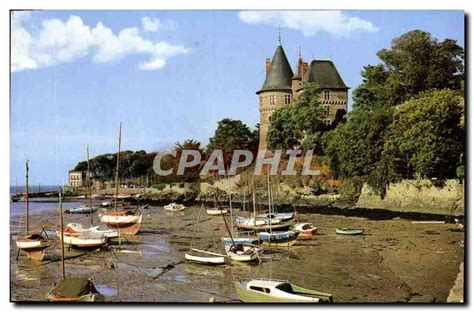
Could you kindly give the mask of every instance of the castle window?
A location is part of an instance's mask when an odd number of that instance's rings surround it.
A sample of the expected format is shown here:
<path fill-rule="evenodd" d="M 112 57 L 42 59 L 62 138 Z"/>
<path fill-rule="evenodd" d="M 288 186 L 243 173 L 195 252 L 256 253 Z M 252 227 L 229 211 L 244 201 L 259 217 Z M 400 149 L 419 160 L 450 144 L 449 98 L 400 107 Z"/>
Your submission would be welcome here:
<path fill-rule="evenodd" d="M 326 106 L 325 108 L 324 106 L 324 114 L 325 116 L 329 116 L 330 110 L 330 108 Z"/>
<path fill-rule="evenodd" d="M 287 105 L 291 104 L 291 95 L 287 94 L 285 96 L 285 105 Z"/>
<path fill-rule="evenodd" d="M 274 95 L 270 95 L 270 105 L 275 105 L 276 103 L 276 96 Z"/>
<path fill-rule="evenodd" d="M 331 96 L 330 98 L 330 91 L 324 91 L 324 100 L 330 100 Z"/>
<path fill-rule="evenodd" d="M 330 126 L 331 124 L 331 120 L 329 119 L 324 119 L 323 122 L 326 126 Z"/>

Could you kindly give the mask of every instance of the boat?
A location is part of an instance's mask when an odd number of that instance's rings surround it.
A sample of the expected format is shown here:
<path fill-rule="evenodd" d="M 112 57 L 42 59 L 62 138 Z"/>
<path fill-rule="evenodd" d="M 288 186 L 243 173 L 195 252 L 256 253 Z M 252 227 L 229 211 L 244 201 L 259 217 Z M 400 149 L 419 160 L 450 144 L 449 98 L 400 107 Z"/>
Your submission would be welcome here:
<path fill-rule="evenodd" d="M 115 230 L 108 228 L 107 226 L 101 225 L 86 227 L 81 223 L 69 223 L 65 226 L 70 228 L 76 232 L 92 232 L 102 234 L 107 238 L 109 239 L 111 238 L 115 238 L 119 236 L 119 232 Z"/>
<path fill-rule="evenodd" d="M 336 231 L 337 234 L 342 235 L 361 235 L 365 232 L 364 231 L 363 229 L 359 229 L 343 228 L 337 228 Z"/>
<path fill-rule="evenodd" d="M 300 222 L 302 223 L 296 223 L 293 228 L 294 231 L 298 233 L 297 239 L 300 240 L 306 240 L 311 239 L 313 235 L 317 233 L 317 228 L 315 227 L 310 223 L 304 222 Z"/>
<path fill-rule="evenodd" d="M 222 241 L 224 245 L 231 245 L 233 241 L 236 244 L 249 244 L 256 245 L 259 241 L 258 237 L 232 237 L 234 238 L 226 237 L 222 237 L 221 240 Z"/>
<path fill-rule="evenodd" d="M 109 201 L 104 201 L 100 204 L 102 205 L 100 206 L 105 208 L 111 206 L 111 202 Z"/>
<path fill-rule="evenodd" d="M 59 232 L 61 252 L 61 268 L 62 278 L 60 284 L 47 293 L 46 301 L 61 302 L 86 302 L 103 301 L 104 297 L 97 290 L 89 277 L 66 277 L 65 262 L 65 250 L 64 246 L 65 240 L 63 221 L 62 196 L 61 188 L 59 192 L 60 228 Z"/>
<path fill-rule="evenodd" d="M 11 201 L 13 202 L 17 202 L 21 199 L 21 195 L 16 194 L 11 196 Z"/>
<path fill-rule="evenodd" d="M 223 214 L 225 215 L 229 213 L 229 211 L 224 209 L 223 210 L 215 209 L 206 209 L 206 213 L 209 215 L 214 216 L 222 215 Z"/>
<path fill-rule="evenodd" d="M 289 221 L 294 219 L 296 215 L 296 212 L 287 212 L 285 213 L 272 213 L 274 214 L 266 213 L 257 215 L 257 218 L 277 219 L 281 220 L 281 222 Z"/>
<path fill-rule="evenodd" d="M 184 205 L 175 203 L 171 203 L 169 204 L 164 206 L 164 209 L 168 211 L 181 211 L 185 209 L 186 207 Z"/>
<path fill-rule="evenodd" d="M 74 208 L 70 208 L 65 210 L 65 213 L 76 214 L 88 214 L 93 213 L 97 211 L 97 207 L 94 207 L 90 208 L 89 206 L 85 205 L 81 205 L 81 206 Z"/>
<path fill-rule="evenodd" d="M 26 184 L 25 207 L 25 216 L 26 222 L 25 229 L 26 235 L 17 238 L 16 245 L 18 250 L 16 259 L 19 259 L 20 251 L 24 251 L 27 255 L 28 258 L 33 260 L 42 261 L 46 254 L 46 249 L 51 245 L 47 238 L 46 232 L 45 232 L 43 227 L 40 233 L 30 233 L 29 222 L 29 194 L 28 175 L 29 171 L 28 160 L 26 160 Z M 45 236 L 42 235 L 44 232 Z"/>
<path fill-rule="evenodd" d="M 47 301 L 60 302 L 88 302 L 101 301 L 105 298 L 99 293 L 90 279 L 85 277 L 70 277 L 62 280 L 59 285 L 51 290 L 48 294 L 46 298 Z"/>
<path fill-rule="evenodd" d="M 100 221 L 104 224 L 110 228 L 118 231 L 123 234 L 136 235 L 139 231 L 142 221 L 142 213 L 140 213 L 140 208 L 145 209 L 148 205 L 140 207 L 138 205 L 135 209 L 131 209 L 131 207 L 124 206 L 118 211 L 119 185 L 119 171 L 120 157 L 121 139 L 121 135 L 122 123 L 120 123 L 119 130 L 117 162 L 115 176 L 115 190 L 114 211 L 106 211 L 99 215 Z"/>
<path fill-rule="evenodd" d="M 258 236 L 261 242 L 265 245 L 277 247 L 288 247 L 294 245 L 296 241 L 298 233 L 293 231 L 275 231 L 271 232 L 261 232 L 257 233 Z"/>
<path fill-rule="evenodd" d="M 72 246 L 76 248 L 89 248 L 94 249 L 103 247 L 107 245 L 107 237 L 103 234 L 89 231 L 79 232 L 74 231 L 72 228 L 65 226 L 62 232 L 63 234 L 63 240 L 65 244 Z M 61 230 L 57 230 L 57 236 L 61 238 Z"/>
<path fill-rule="evenodd" d="M 226 253 L 228 257 L 235 261 L 241 262 L 245 262 L 260 261 L 260 254 L 264 251 L 261 247 L 251 244 L 237 243 L 228 245 L 224 245 Z"/>
<path fill-rule="evenodd" d="M 268 280 L 260 279 L 254 279 L 247 282 L 243 282 L 239 281 L 234 283 L 238 296 L 239 300 L 246 303 L 261 302 L 289 302 L 324 303 L 333 303 L 333 297 L 331 294 L 304 288 L 291 283 L 287 281 Z"/>
<path fill-rule="evenodd" d="M 201 264 L 210 265 L 222 265 L 226 264 L 226 256 L 220 254 L 202 250 L 192 248 L 190 252 L 189 253 L 185 253 L 185 259 L 189 261 Z M 196 255 L 196 253 L 203 254 L 201 255 Z M 192 250 L 194 253 L 193 255 L 191 252 Z"/>

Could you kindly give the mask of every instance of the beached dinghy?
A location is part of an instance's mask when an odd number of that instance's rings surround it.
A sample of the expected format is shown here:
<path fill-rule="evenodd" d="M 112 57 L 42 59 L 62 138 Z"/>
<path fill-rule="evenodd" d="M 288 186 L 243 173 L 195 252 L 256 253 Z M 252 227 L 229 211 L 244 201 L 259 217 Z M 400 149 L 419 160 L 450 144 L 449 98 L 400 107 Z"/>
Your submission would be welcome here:
<path fill-rule="evenodd" d="M 283 222 L 292 220 L 295 218 L 296 214 L 295 212 L 287 212 L 285 213 L 273 213 L 275 214 L 266 213 L 257 215 L 257 218 L 266 218 L 279 219 Z"/>
<path fill-rule="evenodd" d="M 264 250 L 256 245 L 248 244 L 232 244 L 230 245 L 224 245 L 227 256 L 235 261 L 241 262 L 245 262 L 260 261 L 260 253 Z"/>
<path fill-rule="evenodd" d="M 361 235 L 365 232 L 364 231 L 363 229 L 359 229 L 343 228 L 337 228 L 336 231 L 337 234 L 342 235 Z"/>
<path fill-rule="evenodd" d="M 213 208 L 215 209 L 206 209 L 206 213 L 209 215 L 214 216 L 225 215 L 229 213 L 229 211 L 224 209 L 222 210 L 217 209 Z"/>
<path fill-rule="evenodd" d="M 186 207 L 184 205 L 175 203 L 171 203 L 169 204 L 164 206 L 164 209 L 168 211 L 181 211 L 185 209 Z"/>
<path fill-rule="evenodd" d="M 298 233 L 297 239 L 300 240 L 308 240 L 312 238 L 315 233 L 316 235 L 317 229 L 318 228 L 314 227 L 311 223 L 297 223 L 293 226 L 294 231 Z"/>
<path fill-rule="evenodd" d="M 239 300 L 243 302 L 290 302 L 323 303 L 333 303 L 333 298 L 331 294 L 321 292 L 304 288 L 284 281 L 266 280 L 255 279 L 247 282 L 235 282 L 235 288 L 237 292 Z"/>
<path fill-rule="evenodd" d="M 101 301 L 105 298 L 98 292 L 91 280 L 85 277 L 72 277 L 70 278 L 66 278 L 61 281 L 59 285 L 50 291 L 46 298 L 48 301 L 59 302 L 88 302 Z"/>
<path fill-rule="evenodd" d="M 65 244 L 78 248 L 99 248 L 105 246 L 107 243 L 107 238 L 102 234 L 89 231 L 83 232 L 77 232 L 73 230 L 73 229 L 69 227 L 65 227 L 63 231 L 63 240 Z M 61 232 L 59 229 L 56 236 L 61 237 Z"/>
<path fill-rule="evenodd" d="M 287 247 L 291 246 L 295 244 L 298 233 L 293 231 L 275 231 L 271 232 L 261 232 L 257 233 L 258 236 L 262 244 L 270 246 L 279 247 Z"/>
<path fill-rule="evenodd" d="M 137 234 L 140 228 L 142 221 L 142 214 L 137 214 L 130 210 L 122 210 L 120 211 L 110 211 L 104 214 L 100 215 L 100 221 L 112 229 L 120 232 L 120 233 L 133 235 Z"/>
<path fill-rule="evenodd" d="M 185 259 L 189 261 L 201 264 L 210 265 L 222 265 L 226 263 L 225 258 L 226 256 L 220 254 L 202 250 L 192 248 L 191 251 L 195 252 L 193 253 L 190 252 L 185 254 Z M 200 255 L 196 255 L 197 252 Z"/>
<path fill-rule="evenodd" d="M 115 238 L 119 236 L 119 232 L 102 225 L 96 226 L 86 227 L 81 223 L 70 223 L 66 226 L 72 229 L 76 232 L 92 232 L 102 234 L 107 238 Z"/>
<path fill-rule="evenodd" d="M 233 233 L 233 238 L 227 237 L 222 237 L 221 239 L 224 245 L 240 244 L 245 244 L 256 245 L 260 242 L 259 241 L 258 237 L 254 236 L 242 237 L 235 237 Z"/>
<path fill-rule="evenodd" d="M 97 212 L 97 207 L 94 207 L 90 208 L 89 206 L 85 205 L 81 205 L 81 206 L 74 208 L 70 208 L 65 210 L 65 213 L 76 214 L 87 214 L 94 213 L 96 210 Z"/>

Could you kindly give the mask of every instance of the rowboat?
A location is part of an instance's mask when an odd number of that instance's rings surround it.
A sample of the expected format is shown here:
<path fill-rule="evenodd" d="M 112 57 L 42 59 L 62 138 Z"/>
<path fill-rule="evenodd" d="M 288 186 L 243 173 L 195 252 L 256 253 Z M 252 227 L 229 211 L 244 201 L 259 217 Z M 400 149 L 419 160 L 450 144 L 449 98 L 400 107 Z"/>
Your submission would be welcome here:
<path fill-rule="evenodd" d="M 103 301 L 104 297 L 98 292 L 91 280 L 85 277 L 72 277 L 63 279 L 58 286 L 51 290 L 46 297 L 46 301 L 61 302 L 86 302 Z"/>
<path fill-rule="evenodd" d="M 313 235 L 317 233 L 317 228 L 315 227 L 310 223 L 296 223 L 293 228 L 294 231 L 298 233 L 297 239 L 300 240 L 307 240 L 311 239 Z"/>
<path fill-rule="evenodd" d="M 164 206 L 164 209 L 168 211 L 181 211 L 185 209 L 186 207 L 184 205 L 175 203 L 171 203 L 169 204 Z"/>
<path fill-rule="evenodd" d="M 72 229 L 76 232 L 92 232 L 102 234 L 107 238 L 115 238 L 119 236 L 119 232 L 102 225 L 96 226 L 92 226 L 88 228 L 86 227 L 81 223 L 70 223 L 66 226 Z"/>
<path fill-rule="evenodd" d="M 108 207 L 112 204 L 111 203 L 110 201 L 104 201 L 101 203 L 101 207 L 105 207 L 103 208 Z"/>
<path fill-rule="evenodd" d="M 94 213 L 96 210 L 97 212 L 97 207 L 90 207 L 85 205 L 81 205 L 81 206 L 74 208 L 70 208 L 65 210 L 65 213 L 76 214 L 85 214 Z"/>
<path fill-rule="evenodd" d="M 262 242 L 262 244 L 270 246 L 279 247 L 287 247 L 291 246 L 295 244 L 298 233 L 293 231 L 276 231 L 272 232 L 261 232 L 257 233 L 257 234 L 259 238 Z"/>
<path fill-rule="evenodd" d="M 226 237 L 222 237 L 221 239 L 224 245 L 231 245 L 232 243 L 237 244 L 251 244 L 255 245 L 259 242 L 258 237 L 232 237 L 234 238 Z"/>
<path fill-rule="evenodd" d="M 136 214 L 130 210 L 121 210 L 119 211 L 110 211 L 101 215 L 99 215 L 100 221 L 106 225 L 110 228 L 120 232 L 120 233 L 134 235 L 138 233 L 142 220 L 142 214 Z"/>
<path fill-rule="evenodd" d="M 64 244 L 66 244 L 78 248 L 99 248 L 105 246 L 107 243 L 107 238 L 103 234 L 91 232 L 90 231 L 86 232 L 76 232 L 69 227 L 65 227 L 63 231 L 64 231 L 63 238 Z M 61 237 L 61 233 L 59 229 L 56 236 Z"/>
<path fill-rule="evenodd" d="M 226 253 L 232 260 L 241 262 L 245 262 L 260 261 L 260 253 L 264 250 L 256 245 L 248 244 L 232 244 L 230 245 L 224 245 Z"/>
<path fill-rule="evenodd" d="M 224 209 L 223 210 L 217 209 L 206 209 L 206 212 L 207 214 L 212 216 L 225 215 L 229 213 L 229 211 Z"/>
<path fill-rule="evenodd" d="M 222 265 L 226 263 L 225 259 L 225 255 L 221 255 L 216 253 L 206 251 L 197 249 L 191 249 L 191 251 L 193 251 L 197 253 L 204 254 L 199 256 L 194 254 L 188 253 L 185 254 L 185 259 L 189 261 L 201 264 L 210 265 Z"/>
<path fill-rule="evenodd" d="M 20 237 L 16 240 L 16 245 L 18 249 L 26 252 L 28 258 L 34 260 L 40 261 L 44 259 L 45 254 L 45 250 L 51 245 L 46 238 L 39 234 L 31 234 L 31 235 Z"/>
<path fill-rule="evenodd" d="M 333 296 L 330 294 L 304 288 L 288 282 L 284 281 L 254 279 L 247 282 L 235 282 L 235 288 L 237 292 L 239 300 L 243 302 L 295 302 L 318 303 L 333 303 Z"/>
<path fill-rule="evenodd" d="M 239 230 L 254 231 L 258 232 L 259 231 L 270 231 L 279 230 L 281 231 L 286 230 L 290 228 L 292 224 L 289 222 L 284 222 L 286 223 L 281 222 L 281 220 L 278 222 L 270 221 L 270 219 L 265 219 L 265 222 L 258 222 L 263 220 L 256 220 L 255 225 L 253 222 L 249 221 L 245 222 L 241 222 L 238 220 L 236 220 L 236 226 Z"/>
<path fill-rule="evenodd" d="M 341 228 L 337 228 L 336 231 L 337 234 L 342 235 L 361 235 L 365 232 L 364 231 L 363 229 L 359 229 Z"/>

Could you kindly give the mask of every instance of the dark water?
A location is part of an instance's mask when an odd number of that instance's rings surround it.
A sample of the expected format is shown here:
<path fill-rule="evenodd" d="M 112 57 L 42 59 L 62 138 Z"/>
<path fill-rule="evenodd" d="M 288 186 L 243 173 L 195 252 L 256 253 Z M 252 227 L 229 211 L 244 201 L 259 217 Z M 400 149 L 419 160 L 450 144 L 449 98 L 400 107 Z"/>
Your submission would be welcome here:
<path fill-rule="evenodd" d="M 46 202 L 36 201 L 36 199 L 32 199 L 34 200 L 30 200 L 29 206 L 29 210 L 30 214 L 46 211 L 57 210 L 59 206 L 58 202 L 50 202 L 52 201 Z M 25 213 L 25 202 L 20 201 L 18 202 L 10 202 L 10 213 L 11 217 L 20 215 Z M 83 202 L 63 202 L 63 209 L 78 207 Z"/>

